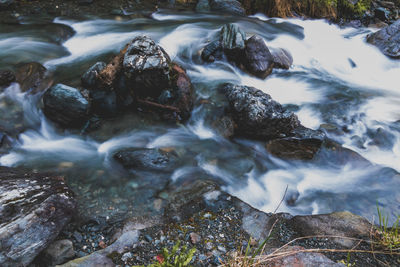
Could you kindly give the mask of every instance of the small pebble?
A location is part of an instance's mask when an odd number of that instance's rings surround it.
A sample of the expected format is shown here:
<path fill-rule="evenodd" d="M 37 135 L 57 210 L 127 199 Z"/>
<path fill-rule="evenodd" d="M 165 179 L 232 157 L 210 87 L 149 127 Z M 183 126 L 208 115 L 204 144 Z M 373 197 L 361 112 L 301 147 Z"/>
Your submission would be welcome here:
<path fill-rule="evenodd" d="M 201 236 L 196 233 L 192 232 L 191 234 L 190 232 L 190 239 L 192 244 L 195 244 L 201 241 Z"/>
<path fill-rule="evenodd" d="M 128 253 L 124 253 L 121 258 L 122 261 L 126 262 L 127 260 L 132 258 L 133 256 L 134 255 L 130 252 L 126 252 Z"/>

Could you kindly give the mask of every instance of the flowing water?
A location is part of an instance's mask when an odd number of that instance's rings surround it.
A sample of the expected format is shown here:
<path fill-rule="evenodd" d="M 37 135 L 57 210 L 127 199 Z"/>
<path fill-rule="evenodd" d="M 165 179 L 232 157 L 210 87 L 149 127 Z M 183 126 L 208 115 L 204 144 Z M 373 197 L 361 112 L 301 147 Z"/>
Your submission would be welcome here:
<path fill-rule="evenodd" d="M 160 11 L 147 18 L 121 19 L 122 18 L 73 20 L 59 17 L 44 27 L 42 22 L 26 20 L 23 24 L 0 26 L 0 68 L 13 66 L 21 62 L 38 61 L 52 72 L 55 81 L 74 86 L 80 86 L 80 75 L 95 62 L 102 60 L 107 61 L 135 36 L 145 34 L 155 39 L 165 49 L 172 59 L 185 67 L 196 91 L 196 104 L 190 120 L 184 125 L 170 125 L 160 122 L 149 122 L 136 114 L 127 114 L 109 120 L 98 130 L 88 135 L 58 129 L 44 117 L 40 109 L 40 96 L 21 93 L 17 84 L 12 85 L 0 94 L 0 122 L 4 125 L 17 125 L 25 130 L 14 140 L 11 150 L 0 157 L 0 165 L 21 166 L 40 171 L 55 171 L 66 175 L 68 182 L 76 193 L 84 213 L 101 216 L 157 210 L 157 197 L 165 198 L 168 194 L 167 186 L 173 186 L 195 179 L 214 179 L 233 195 L 266 212 L 272 212 L 280 202 L 287 186 L 286 199 L 278 210 L 298 214 L 305 214 L 347 210 L 371 219 L 376 213 L 376 202 L 394 215 L 400 213 L 400 94 L 400 61 L 392 60 L 381 54 L 378 49 L 366 43 L 365 38 L 371 29 L 340 28 L 321 20 L 272 19 L 259 15 L 248 18 L 164 11 Z M 222 101 L 215 89 L 223 82 L 232 82 L 259 88 L 297 114 L 303 125 L 314 129 L 323 128 L 330 138 L 359 153 L 373 163 L 368 168 L 350 162 L 339 165 L 329 159 L 315 163 L 277 159 L 266 152 L 263 143 L 244 139 L 227 140 L 212 130 L 213 114 Z M 218 31 L 221 26 L 230 22 L 238 24 L 249 36 L 256 34 L 262 36 L 270 47 L 285 48 L 293 54 L 294 64 L 290 70 L 275 70 L 265 81 L 255 78 L 224 62 L 205 64 L 200 60 L 199 51 Z M 112 160 L 113 153 L 125 147 L 151 148 L 173 147 L 182 159 L 179 167 L 171 174 L 144 172 L 128 173 Z M 76 32 L 72 38 L 63 41 L 66 25 Z"/>

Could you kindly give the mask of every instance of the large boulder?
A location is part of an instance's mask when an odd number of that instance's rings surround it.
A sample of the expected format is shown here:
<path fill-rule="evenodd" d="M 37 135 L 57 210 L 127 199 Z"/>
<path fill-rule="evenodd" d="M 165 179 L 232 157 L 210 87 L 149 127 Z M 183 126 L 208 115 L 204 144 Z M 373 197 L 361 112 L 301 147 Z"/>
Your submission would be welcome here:
<path fill-rule="evenodd" d="M 0 166 L 0 265 L 5 267 L 10 266 L 26 266 L 57 237 L 59 233 L 69 221 L 74 213 L 76 204 L 71 191 L 69 190 L 62 177 L 47 175 L 48 174 L 28 173 L 20 169 L 14 169 Z"/>
<path fill-rule="evenodd" d="M 270 52 L 264 41 L 260 36 L 254 35 L 246 41 L 246 46 L 244 52 L 245 58 L 244 58 L 246 69 L 247 71 L 256 76 L 263 79 L 267 77 L 271 73 L 274 66 L 274 58 Z"/>
<path fill-rule="evenodd" d="M 86 122 L 88 118 L 89 106 L 89 102 L 86 100 L 78 89 L 61 84 L 57 84 L 47 90 L 43 96 L 43 103 L 44 105 L 43 109 L 44 113 L 48 118 L 64 127 L 68 127 L 75 128 L 81 127 Z"/>
<path fill-rule="evenodd" d="M 369 35 L 366 41 L 378 47 L 385 55 L 393 58 L 400 59 L 400 19 L 395 22 L 395 23 L 380 30 L 379 31 Z"/>
<path fill-rule="evenodd" d="M 231 84 L 226 84 L 221 88 L 227 99 L 229 104 L 229 110 L 236 125 L 235 133 L 246 137 L 264 140 L 269 140 L 279 138 L 287 137 L 295 135 L 295 129 L 299 127 L 300 123 L 296 115 L 293 113 L 284 109 L 279 103 L 275 101 L 267 94 L 253 87 L 242 86 Z"/>
<path fill-rule="evenodd" d="M 169 87 L 170 75 L 169 71 L 171 60 L 165 51 L 150 38 L 146 36 L 139 36 L 133 39 L 126 52 L 123 61 L 123 69 L 125 74 L 133 88 L 136 95 L 144 98 L 149 96 L 155 98 L 159 96 L 164 89 Z"/>

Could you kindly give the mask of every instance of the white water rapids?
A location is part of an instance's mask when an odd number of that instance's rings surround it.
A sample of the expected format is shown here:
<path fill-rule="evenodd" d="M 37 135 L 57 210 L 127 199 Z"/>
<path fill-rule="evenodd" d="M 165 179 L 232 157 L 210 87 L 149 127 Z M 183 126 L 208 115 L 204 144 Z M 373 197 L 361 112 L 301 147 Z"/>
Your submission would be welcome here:
<path fill-rule="evenodd" d="M 42 62 L 49 70 L 62 72 L 63 68 L 93 64 L 99 56 L 118 52 L 130 39 L 140 34 L 146 34 L 158 41 L 171 58 L 184 66 L 195 87 L 197 98 L 214 100 L 217 85 L 227 81 L 255 87 L 271 95 L 273 99 L 294 110 L 303 125 L 315 129 L 323 125 L 333 125 L 339 131 L 329 131 L 328 136 L 373 162 L 369 168 L 358 168 L 349 163 L 343 166 L 286 161 L 275 158 L 268 154 L 260 143 L 247 140 L 226 140 L 211 129 L 206 121 L 206 109 L 201 103 L 196 106 L 188 123 L 174 128 L 157 125 L 149 127 L 136 127 L 103 141 L 66 132 L 61 132 L 43 116 L 39 108 L 32 104 L 31 96 L 19 93 L 18 85 L 13 85 L 0 95 L 0 100 L 7 97 L 22 107 L 25 120 L 31 123 L 32 127 L 20 134 L 10 153 L 0 157 L 0 165 L 8 166 L 33 165 L 38 164 L 46 169 L 66 161 L 93 168 L 108 168 L 113 153 L 124 147 L 177 147 L 190 148 L 193 153 L 190 163 L 176 170 L 170 177 L 174 181 L 200 170 L 221 181 L 227 190 L 255 207 L 267 212 L 273 211 L 281 200 L 287 186 L 287 198 L 295 197 L 295 205 L 284 201 L 278 210 L 298 214 L 320 213 L 341 210 L 348 210 L 370 218 L 375 214 L 376 202 L 395 213 L 400 213 L 400 175 L 394 171 L 400 172 L 400 61 L 387 58 L 377 48 L 366 43 L 365 38 L 371 29 L 340 28 L 321 20 L 270 19 L 260 15 L 247 18 L 215 17 L 211 15 L 185 14 L 181 15 L 159 12 L 148 18 L 129 20 L 100 20 L 76 21 L 57 19 L 56 22 L 71 26 L 77 32 L 74 36 L 62 44 L 61 51 L 68 51 L 69 55 L 53 58 Z M 199 51 L 217 32 L 222 25 L 228 22 L 237 23 L 249 36 L 257 34 L 264 38 L 269 47 L 288 49 L 294 58 L 294 64 L 290 70 L 274 70 L 271 76 L 264 80 L 252 77 L 225 62 L 205 64 L 198 60 Z M 55 45 L 32 40 L 13 47 L 18 35 L 2 39 L 0 34 L 0 48 L 9 51 L 22 50 L 35 56 L 42 54 L 44 49 L 54 49 Z M 339 130 L 345 125 L 346 131 Z M 385 136 L 376 135 L 377 131 Z"/>

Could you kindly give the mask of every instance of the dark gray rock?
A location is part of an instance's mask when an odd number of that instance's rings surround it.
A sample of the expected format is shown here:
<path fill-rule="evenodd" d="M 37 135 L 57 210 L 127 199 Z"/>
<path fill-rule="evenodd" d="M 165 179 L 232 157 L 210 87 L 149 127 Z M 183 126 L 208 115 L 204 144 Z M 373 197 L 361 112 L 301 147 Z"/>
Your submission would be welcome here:
<path fill-rule="evenodd" d="M 175 154 L 158 149 L 126 149 L 116 153 L 113 158 L 120 163 L 126 168 L 136 170 L 160 171 L 165 172 L 173 171 L 176 168 L 178 160 L 177 156 Z"/>
<path fill-rule="evenodd" d="M 287 69 L 291 68 L 290 67 L 293 63 L 293 58 L 289 51 L 286 50 L 281 48 L 277 48 L 272 50 L 271 53 L 273 57 L 274 68 Z"/>
<path fill-rule="evenodd" d="M 140 97 L 144 98 L 147 97 L 158 97 L 164 89 L 169 87 L 169 83 L 170 79 L 169 74 L 169 69 L 171 62 L 169 57 L 166 52 L 151 39 L 146 36 L 139 36 L 134 38 L 128 48 L 123 60 L 123 70 L 129 82 L 134 89 L 136 94 Z"/>
<path fill-rule="evenodd" d="M 263 79 L 267 77 L 272 71 L 274 64 L 274 59 L 264 41 L 260 36 L 254 35 L 246 41 L 246 46 L 244 50 L 244 60 L 247 71 L 256 76 Z"/>
<path fill-rule="evenodd" d="M 35 173 L 27 173 L 20 169 L 0 167 L 0 265 L 5 267 L 10 266 L 26 266 L 57 237 L 62 228 L 68 223 L 75 211 L 76 204 L 71 191 L 69 190 L 62 177 L 48 175 Z"/>
<path fill-rule="evenodd" d="M 85 123 L 88 117 L 89 107 L 89 103 L 82 95 L 78 89 L 74 88 L 61 84 L 57 84 L 46 91 L 44 95 L 43 94 L 44 113 L 48 118 L 57 123 L 65 127 L 72 127 L 70 128 L 81 127 Z"/>
<path fill-rule="evenodd" d="M 102 62 L 97 62 L 84 73 L 81 78 L 82 86 L 89 89 L 90 88 L 94 88 L 96 85 L 97 80 L 96 80 L 98 73 L 99 73 L 106 67 L 106 63 Z"/>
<path fill-rule="evenodd" d="M 291 112 L 285 110 L 279 103 L 275 101 L 267 94 L 253 87 L 242 86 L 231 84 L 225 84 L 221 89 L 227 98 L 229 103 L 229 110 L 236 125 L 235 134 L 258 139 L 267 140 L 292 136 L 295 136 L 294 130 L 301 125 L 296 115 Z"/>
<path fill-rule="evenodd" d="M 58 240 L 50 244 L 48 248 L 41 253 L 38 258 L 40 258 L 40 263 L 45 265 L 48 266 L 53 266 L 64 263 L 69 260 L 73 258 L 75 256 L 75 252 L 72 241 L 65 239 L 63 240 Z"/>
<path fill-rule="evenodd" d="M 366 41 L 378 47 L 385 55 L 393 58 L 400 59 L 400 19 L 395 22 L 395 23 L 380 30 L 379 31 L 369 35 Z"/>
<path fill-rule="evenodd" d="M 205 46 L 201 54 L 202 59 L 205 61 L 212 62 L 216 60 L 224 58 L 223 57 L 223 50 L 220 44 L 220 41 L 218 40 L 211 42 Z"/>
<path fill-rule="evenodd" d="M 245 16 L 246 14 L 244 8 L 242 7 L 240 2 L 235 0 L 210 0 L 210 7 L 212 11 L 213 11 L 235 15 Z"/>
<path fill-rule="evenodd" d="M 0 87 L 6 87 L 10 85 L 10 84 L 16 80 L 15 76 L 13 72 L 8 70 L 0 70 Z"/>

